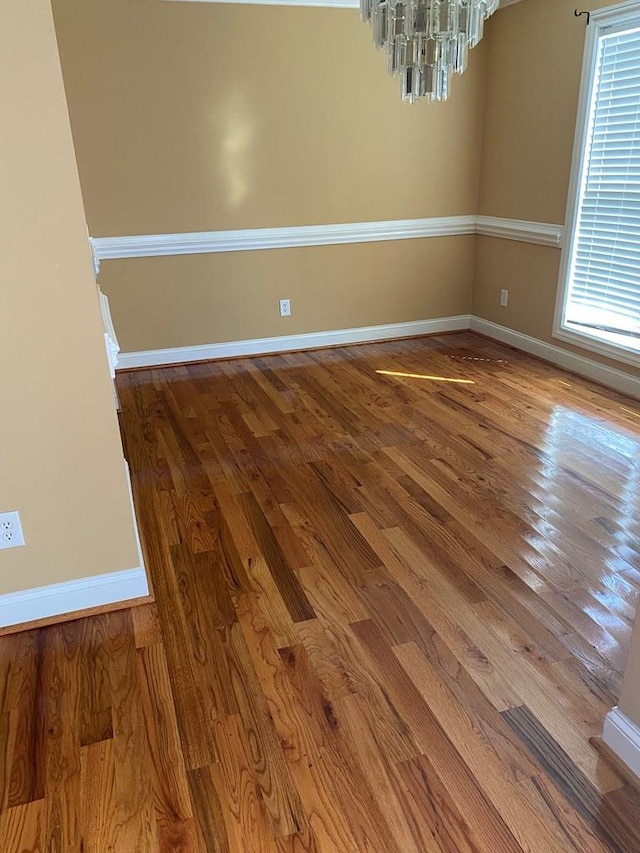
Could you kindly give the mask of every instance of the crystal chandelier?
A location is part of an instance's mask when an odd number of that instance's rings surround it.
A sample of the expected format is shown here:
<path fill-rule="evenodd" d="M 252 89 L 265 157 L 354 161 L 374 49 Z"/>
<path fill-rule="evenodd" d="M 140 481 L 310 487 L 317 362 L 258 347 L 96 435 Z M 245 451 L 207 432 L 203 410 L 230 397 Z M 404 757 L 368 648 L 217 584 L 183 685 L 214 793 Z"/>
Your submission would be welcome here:
<path fill-rule="evenodd" d="M 385 47 L 388 55 L 389 74 L 402 78 L 402 99 L 411 102 L 423 97 L 430 101 L 442 101 L 447 100 L 451 73 L 460 74 L 466 69 L 469 47 L 473 47 L 482 39 L 485 20 L 498 8 L 499 0 L 360 0 L 362 19 L 372 25 L 374 43 L 379 48 Z"/>

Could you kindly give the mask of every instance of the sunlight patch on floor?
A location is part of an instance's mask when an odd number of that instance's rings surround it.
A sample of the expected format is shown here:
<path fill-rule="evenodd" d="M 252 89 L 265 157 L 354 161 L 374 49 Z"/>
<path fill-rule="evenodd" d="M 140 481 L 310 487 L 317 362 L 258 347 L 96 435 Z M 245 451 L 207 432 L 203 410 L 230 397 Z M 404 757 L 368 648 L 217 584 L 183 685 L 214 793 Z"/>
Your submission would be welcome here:
<path fill-rule="evenodd" d="M 387 376 L 391 376 L 405 378 L 411 378 L 443 382 L 447 382 L 463 384 L 476 384 L 473 380 L 420 374 L 383 370 L 376 370 L 376 373 Z"/>

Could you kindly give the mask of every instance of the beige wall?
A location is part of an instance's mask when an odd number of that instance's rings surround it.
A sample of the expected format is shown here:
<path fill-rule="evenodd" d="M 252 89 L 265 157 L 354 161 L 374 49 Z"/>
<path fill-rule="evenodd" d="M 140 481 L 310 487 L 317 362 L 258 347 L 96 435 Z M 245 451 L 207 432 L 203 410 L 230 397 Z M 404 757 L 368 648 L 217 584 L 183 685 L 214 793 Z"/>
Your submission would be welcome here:
<path fill-rule="evenodd" d="M 108 290 L 123 351 L 143 350 L 188 344 L 202 344 L 363 326 L 469 313 L 475 245 L 473 236 L 321 247 L 113 261 L 102 265 L 101 285 Z M 291 297 L 292 317 L 283 320 L 278 313 L 278 297 Z"/>
<path fill-rule="evenodd" d="M 53 5 L 88 221 L 93 236 L 286 226 L 466 214 L 476 209 L 483 82 L 483 56 L 475 50 L 470 73 L 455 80 L 452 100 L 444 105 L 403 104 L 399 96 L 399 82 L 387 77 L 385 56 L 372 48 L 371 33 L 354 9 L 338 9 L 121 0 L 54 0 Z"/>
<path fill-rule="evenodd" d="M 402 104 L 397 81 L 387 77 L 385 56 L 373 49 L 370 29 L 361 23 L 358 10 L 159 2 L 155 0 L 54 0 L 53 4 L 90 232 L 98 236 L 303 225 L 472 214 L 477 205 L 485 61 L 482 45 L 473 52 L 468 74 L 454 80 L 451 100 L 444 105 Z M 402 241 L 395 244 L 322 248 L 103 263 L 100 282 L 111 298 L 115 324 L 125 351 L 419 319 L 470 312 L 473 253 L 464 237 L 459 244 L 448 239 Z M 293 318 L 283 321 L 277 316 L 277 298 L 292 299 Z"/>
<path fill-rule="evenodd" d="M 523 0 L 498 12 L 492 21 L 487 39 L 488 55 L 485 125 L 479 206 L 480 214 L 541 222 L 563 223 L 568 186 L 585 31 L 585 18 L 574 17 L 575 0 Z"/>
<path fill-rule="evenodd" d="M 133 525 L 90 260 L 86 240 L 86 230 L 49 0 L 0 1 L 0 210 L 3 239 L 0 260 L 2 303 L 0 314 L 0 360 L 3 366 L 0 460 L 0 511 L 20 510 L 27 546 L 0 552 L 0 594 L 137 566 L 138 560 Z"/>
<path fill-rule="evenodd" d="M 483 148 L 478 211 L 483 215 L 564 224 L 582 65 L 586 19 L 574 17 L 575 0 L 524 0 L 501 11 L 492 21 L 486 41 L 488 58 Z M 478 237 L 472 313 L 484 318 L 638 376 L 640 371 L 552 338 L 552 333 L 561 250 L 488 237 Z M 499 306 L 500 288 L 510 289 L 509 308 Z M 600 0 L 599 7 L 613 5 L 614 0 Z"/>

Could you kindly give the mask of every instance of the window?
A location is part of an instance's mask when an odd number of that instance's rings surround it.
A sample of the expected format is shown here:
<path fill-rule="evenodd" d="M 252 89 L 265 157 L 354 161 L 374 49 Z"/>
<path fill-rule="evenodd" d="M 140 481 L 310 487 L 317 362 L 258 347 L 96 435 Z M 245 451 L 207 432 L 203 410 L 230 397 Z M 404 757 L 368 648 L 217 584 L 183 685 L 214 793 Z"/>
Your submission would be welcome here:
<path fill-rule="evenodd" d="M 581 345 L 635 363 L 640 363 L 640 0 L 633 0 L 592 14 L 588 30 L 568 214 L 566 242 L 563 253 L 555 335 Z"/>

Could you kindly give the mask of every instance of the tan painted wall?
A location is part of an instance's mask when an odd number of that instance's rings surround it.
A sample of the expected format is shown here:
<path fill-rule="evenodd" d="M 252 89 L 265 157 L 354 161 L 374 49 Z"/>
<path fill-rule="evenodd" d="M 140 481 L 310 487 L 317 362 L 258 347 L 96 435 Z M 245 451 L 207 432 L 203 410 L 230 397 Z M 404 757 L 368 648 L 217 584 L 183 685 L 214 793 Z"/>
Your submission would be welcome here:
<path fill-rule="evenodd" d="M 89 254 L 83 210 L 49 0 L 1 0 L 0 5 L 0 210 L 3 239 L 0 260 L 2 303 L 0 314 L 0 361 L 3 365 L 0 459 L 0 511 L 19 509 L 27 546 L 0 552 L 0 594 L 137 566 L 138 560 L 128 494 Z"/>
<path fill-rule="evenodd" d="M 90 232 L 97 236 L 283 226 L 470 214 L 477 206 L 485 56 L 482 45 L 473 52 L 469 72 L 454 81 L 452 99 L 444 105 L 402 104 L 397 81 L 387 77 L 385 57 L 372 47 L 370 30 L 360 22 L 358 10 L 158 2 L 154 0 L 54 0 L 55 15 Z M 463 237 L 459 251 L 454 241 L 405 241 L 392 245 L 333 247 L 170 259 L 102 263 L 101 284 L 112 300 L 115 323 L 124 351 L 419 319 L 446 313 L 469 313 L 474 254 Z M 290 297 L 294 316 L 283 322 L 277 316 L 277 298 Z M 461 284 L 462 264 L 469 279 Z"/>
<path fill-rule="evenodd" d="M 484 134 L 479 201 L 479 214 L 560 224 L 564 223 L 580 83 L 586 19 L 574 17 L 575 0 L 524 0 L 501 11 L 492 21 L 486 42 L 488 59 Z M 639 376 L 640 371 L 553 339 L 552 332 L 561 251 L 557 249 L 479 236 L 473 296 L 473 314 Z M 499 306 L 500 288 L 510 289 L 510 305 L 506 309 Z M 600 0 L 598 7 L 613 5 L 614 0 Z"/>
<path fill-rule="evenodd" d="M 128 351 L 177 346 L 268 337 L 454 315 L 469 312 L 475 245 L 474 236 L 431 239 L 191 256 L 111 261 L 103 265 L 101 284 L 108 291 L 122 349 Z M 278 297 L 291 297 L 292 317 L 283 320 L 278 313 Z"/>
<path fill-rule="evenodd" d="M 585 19 L 574 17 L 575 0 L 523 0 L 500 11 L 493 19 L 487 37 L 488 59 L 483 156 L 480 191 L 480 214 L 553 223 L 563 223 L 568 186 L 585 32 Z"/>

